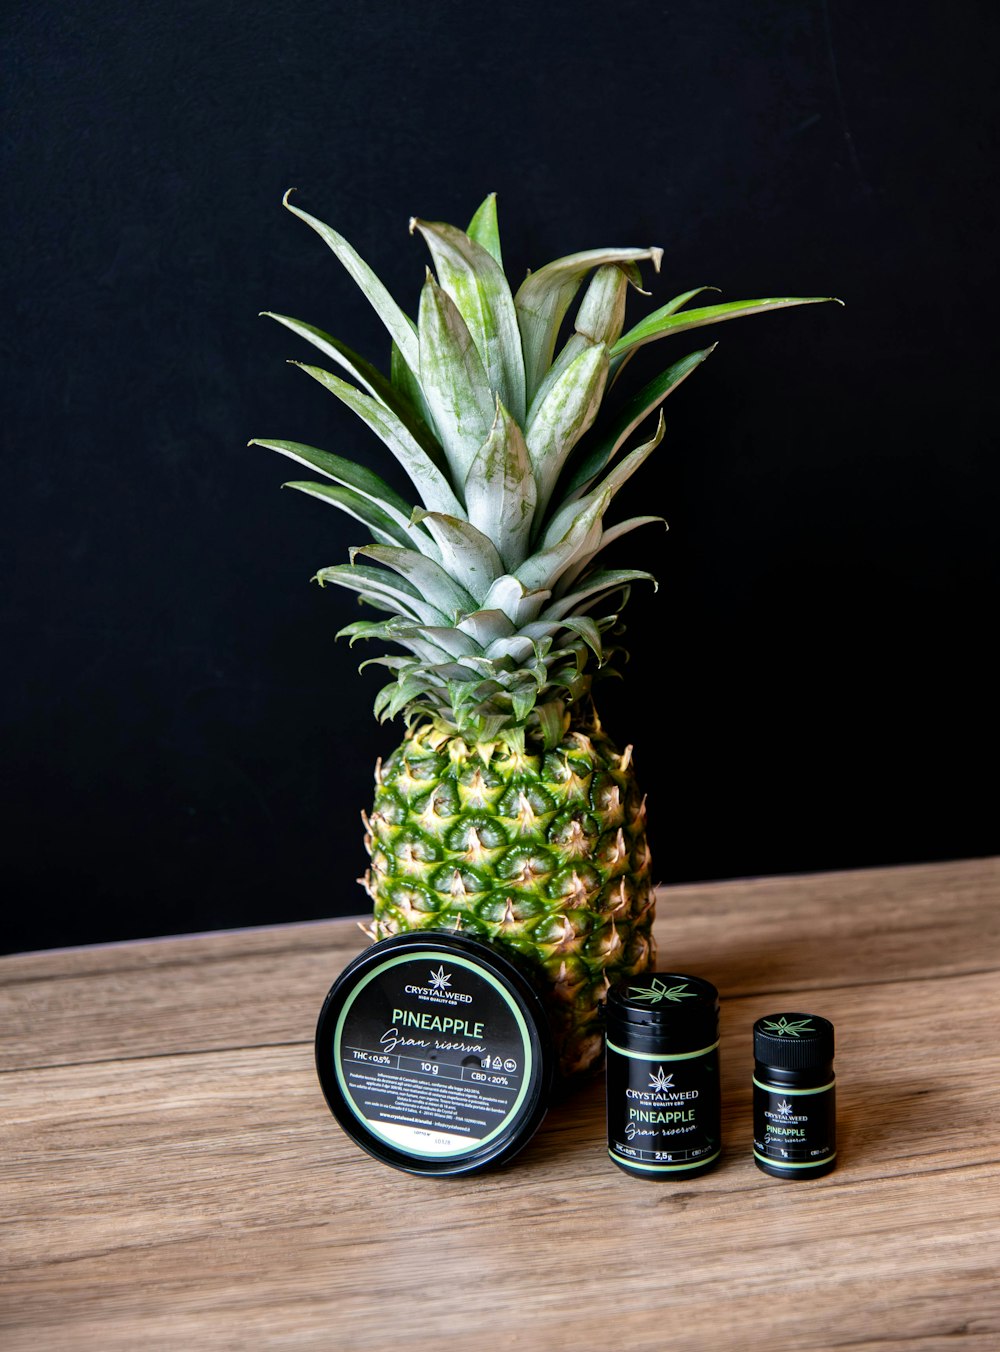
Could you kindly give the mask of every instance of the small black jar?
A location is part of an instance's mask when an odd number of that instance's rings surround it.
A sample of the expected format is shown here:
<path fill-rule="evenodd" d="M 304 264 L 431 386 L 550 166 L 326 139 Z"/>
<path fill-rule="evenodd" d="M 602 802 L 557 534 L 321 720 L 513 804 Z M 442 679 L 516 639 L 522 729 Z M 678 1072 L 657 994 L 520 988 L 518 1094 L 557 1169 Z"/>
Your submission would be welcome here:
<path fill-rule="evenodd" d="M 681 974 L 655 973 L 624 983 L 610 990 L 606 1006 L 608 1151 L 613 1162 L 625 1171 L 647 1179 L 676 1180 L 697 1177 L 713 1167 L 721 1153 L 721 1112 L 719 1082 L 719 1002 L 717 989 L 708 981 Z"/>
<path fill-rule="evenodd" d="M 789 1011 L 758 1019 L 754 1026 L 755 1069 L 753 1078 L 754 1160 L 764 1173 L 785 1179 L 819 1178 L 836 1167 L 836 1140 L 833 1024 L 822 1017 Z"/>

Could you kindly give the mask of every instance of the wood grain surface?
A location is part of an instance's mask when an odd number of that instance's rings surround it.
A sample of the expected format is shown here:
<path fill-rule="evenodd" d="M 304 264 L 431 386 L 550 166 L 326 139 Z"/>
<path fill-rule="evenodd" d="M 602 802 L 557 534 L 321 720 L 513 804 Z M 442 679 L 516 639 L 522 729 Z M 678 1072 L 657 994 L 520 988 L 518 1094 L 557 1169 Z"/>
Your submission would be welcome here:
<path fill-rule="evenodd" d="M 602 1079 L 554 1107 L 534 1140 L 505 1170 L 460 1180 L 417 1179 L 384 1167 L 354 1147 L 329 1115 L 314 1077 L 312 1035 L 322 998 L 340 969 L 367 942 L 352 921 L 339 921 L 0 958 L 0 1265 L 0 1346 L 7 1352 L 73 1349 L 397 1348 L 658 1349 L 1000 1349 L 1000 861 L 962 863 L 674 888 L 661 892 L 657 928 L 662 966 L 710 977 L 723 993 L 724 1159 L 702 1180 L 657 1182 L 625 1176 L 606 1159 Z M 750 1160 L 751 1024 L 759 1015 L 790 1006 L 829 1016 L 838 1028 L 839 1168 L 822 1180 L 788 1183 L 762 1175 Z"/>

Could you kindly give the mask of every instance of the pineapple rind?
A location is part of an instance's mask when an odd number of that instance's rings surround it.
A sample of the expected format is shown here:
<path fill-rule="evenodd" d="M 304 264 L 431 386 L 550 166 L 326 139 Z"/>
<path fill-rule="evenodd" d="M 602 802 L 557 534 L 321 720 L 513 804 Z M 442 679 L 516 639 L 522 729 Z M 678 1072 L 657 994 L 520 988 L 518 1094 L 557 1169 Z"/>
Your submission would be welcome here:
<path fill-rule="evenodd" d="M 498 746 L 485 765 L 479 750 L 434 724 L 421 724 L 380 767 L 367 841 L 372 863 L 365 880 L 374 906 L 373 936 L 379 938 L 418 928 L 456 930 L 507 948 L 532 975 L 545 998 L 564 1076 L 568 1078 L 593 1067 L 601 1055 L 600 1007 L 610 983 L 642 973 L 652 960 L 654 907 L 645 824 L 646 812 L 631 763 L 631 747 L 621 754 L 593 717 L 545 754 Z"/>

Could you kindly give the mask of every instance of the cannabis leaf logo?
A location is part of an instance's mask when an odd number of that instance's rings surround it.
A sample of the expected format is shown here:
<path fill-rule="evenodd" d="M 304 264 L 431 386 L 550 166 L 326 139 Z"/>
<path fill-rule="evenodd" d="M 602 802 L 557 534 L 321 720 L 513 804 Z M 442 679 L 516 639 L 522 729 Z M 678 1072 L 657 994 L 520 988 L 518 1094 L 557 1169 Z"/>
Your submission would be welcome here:
<path fill-rule="evenodd" d="M 695 998 L 695 992 L 688 991 L 686 982 L 669 988 L 660 978 L 654 977 L 649 987 L 642 987 L 634 986 L 630 988 L 629 994 L 631 998 L 637 1001 L 647 1001 L 652 1004 L 658 1003 L 663 1000 L 679 1003 L 683 998 Z"/>
<path fill-rule="evenodd" d="M 655 1075 L 650 1074 L 650 1088 L 658 1092 L 664 1091 L 673 1087 L 673 1074 L 666 1075 L 661 1065 Z"/>
<path fill-rule="evenodd" d="M 791 1115 L 792 1111 L 792 1106 L 786 1101 L 782 1100 L 778 1105 L 778 1113 L 783 1117 L 787 1117 Z"/>
<path fill-rule="evenodd" d="M 809 1033 L 817 1031 L 811 1025 L 811 1019 L 805 1019 L 790 1021 L 783 1014 L 778 1021 L 763 1019 L 763 1025 L 766 1032 L 779 1036 L 787 1035 L 798 1037 L 803 1033 Z"/>
<path fill-rule="evenodd" d="M 450 975 L 446 974 L 442 963 L 437 972 L 431 972 L 429 976 L 429 983 L 431 988 L 440 991 L 445 991 L 450 987 L 451 981 Z"/>

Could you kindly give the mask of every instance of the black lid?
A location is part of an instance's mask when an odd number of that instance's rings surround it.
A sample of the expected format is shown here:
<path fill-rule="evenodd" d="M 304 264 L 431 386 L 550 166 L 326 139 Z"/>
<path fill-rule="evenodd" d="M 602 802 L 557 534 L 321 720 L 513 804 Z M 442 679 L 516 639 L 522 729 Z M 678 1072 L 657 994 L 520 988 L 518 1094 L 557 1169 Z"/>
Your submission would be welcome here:
<path fill-rule="evenodd" d="M 530 1139 L 546 1113 L 554 1072 L 554 1056 L 548 1022 L 540 998 L 520 969 L 494 946 L 450 931 L 424 930 L 393 936 L 372 945 L 344 969 L 325 999 L 316 1031 L 316 1069 L 329 1107 L 349 1137 L 380 1161 L 411 1173 L 442 1176 L 470 1173 L 508 1160 Z"/>
<path fill-rule="evenodd" d="M 644 974 L 615 986 L 609 993 L 607 1001 L 607 1024 L 609 1037 L 613 1040 L 615 1032 L 667 1038 L 676 1047 L 702 1047 L 718 1039 L 719 998 L 717 988 L 707 980 L 684 974 L 659 972 Z"/>
<path fill-rule="evenodd" d="M 765 1065 L 779 1069 L 796 1070 L 822 1067 L 832 1062 L 834 1054 L 834 1029 L 832 1023 L 819 1016 L 798 1012 L 785 1012 L 762 1017 L 754 1025 L 754 1058 Z"/>

